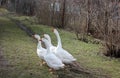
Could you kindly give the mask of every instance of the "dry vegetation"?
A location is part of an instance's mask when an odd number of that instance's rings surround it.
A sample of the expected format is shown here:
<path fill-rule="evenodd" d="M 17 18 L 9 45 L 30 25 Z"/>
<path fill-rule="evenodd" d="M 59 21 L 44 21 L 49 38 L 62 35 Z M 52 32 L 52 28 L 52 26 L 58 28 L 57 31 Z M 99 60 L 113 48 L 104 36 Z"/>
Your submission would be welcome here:
<path fill-rule="evenodd" d="M 61 28 L 72 29 L 75 33 L 77 38 L 80 40 L 86 41 L 86 35 L 92 35 L 92 36 L 97 38 L 103 40 L 103 44 L 106 49 L 106 51 L 105 55 L 109 56 L 120 57 L 120 35 L 120 23 L 119 25 L 120 17 L 120 1 L 118 0 L 98 0 L 72 0 L 70 1 L 66 0 L 58 1 L 60 0 L 54 1 L 44 1 L 38 0 L 41 1 L 39 4 L 41 7 L 38 7 L 41 9 L 36 11 L 38 11 L 37 17 L 38 16 L 39 16 L 39 20 L 41 24 L 45 24 L 55 26 Z M 43 4 L 40 4 L 41 3 Z"/>

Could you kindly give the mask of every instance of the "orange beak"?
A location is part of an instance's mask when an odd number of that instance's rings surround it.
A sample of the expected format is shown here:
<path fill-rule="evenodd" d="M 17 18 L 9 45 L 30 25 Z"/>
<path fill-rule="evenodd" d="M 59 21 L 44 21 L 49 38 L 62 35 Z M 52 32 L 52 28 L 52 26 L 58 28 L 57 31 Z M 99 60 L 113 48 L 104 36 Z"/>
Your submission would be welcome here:
<path fill-rule="evenodd" d="M 41 39 L 38 41 L 42 41 L 42 37 Z"/>

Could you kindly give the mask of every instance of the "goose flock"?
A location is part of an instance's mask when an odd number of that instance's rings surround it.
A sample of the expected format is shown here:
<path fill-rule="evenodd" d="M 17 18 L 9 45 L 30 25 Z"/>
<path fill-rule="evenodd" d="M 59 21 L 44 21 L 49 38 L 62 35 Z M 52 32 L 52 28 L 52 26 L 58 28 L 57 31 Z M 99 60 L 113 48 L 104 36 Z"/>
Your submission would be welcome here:
<path fill-rule="evenodd" d="M 58 29 L 54 29 L 52 30 L 55 35 L 56 35 L 57 39 L 58 43 L 57 41 L 57 46 L 55 46 L 52 44 L 50 36 L 48 34 L 44 34 L 44 37 L 42 38 L 40 38 L 40 35 L 36 34 L 33 35 L 34 38 L 38 40 L 37 51 L 37 55 L 38 55 L 41 60 L 42 58 L 42 65 L 46 63 L 51 70 L 57 70 L 61 69 L 65 67 L 65 64 L 70 64 L 76 61 L 76 60 L 69 52 L 62 48 L 62 45 L 60 36 L 58 31 L 56 30 Z M 46 48 L 42 47 L 41 41 L 42 42 L 44 43 Z"/>

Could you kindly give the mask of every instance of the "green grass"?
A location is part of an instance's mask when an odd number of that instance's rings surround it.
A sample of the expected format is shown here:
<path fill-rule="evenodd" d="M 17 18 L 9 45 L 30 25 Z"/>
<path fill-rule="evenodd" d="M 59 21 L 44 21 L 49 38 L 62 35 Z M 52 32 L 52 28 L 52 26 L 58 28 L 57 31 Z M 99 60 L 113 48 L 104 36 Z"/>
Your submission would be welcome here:
<path fill-rule="evenodd" d="M 9 77 L 6 78 L 39 78 L 39 77 L 44 78 L 52 78 L 51 74 L 49 74 L 47 68 L 45 67 L 41 67 L 40 64 L 40 60 L 36 54 L 36 41 L 29 37 L 12 22 L 6 18 L 2 17 L 0 17 L 0 24 L 3 24 L 0 27 L 0 41 L 2 48 L 4 52 L 5 57 L 8 61 L 9 62 L 11 67 L 9 71 L 10 72 L 5 74 L 9 74 Z M 6 75 L 4 75 L 3 78 L 5 78 L 4 76 Z M 1 75 L 0 78 L 2 77 Z"/>
<path fill-rule="evenodd" d="M 45 66 L 43 67 L 39 66 L 40 60 L 36 54 L 36 50 L 37 42 L 33 39 L 28 36 L 27 35 L 24 31 L 20 30 L 15 24 L 8 19 L 4 17 L 0 17 L 0 42 L 5 56 L 8 61 L 12 66 L 9 73 L 9 78 L 53 78 L 53 75 L 49 74 L 48 70 Z M 100 50 L 101 46 L 100 44 L 85 43 L 81 41 L 75 39 L 76 37 L 74 34 L 67 31 L 61 30 L 57 30 L 61 33 L 60 34 L 62 40 L 63 48 L 64 48 L 70 52 L 77 60 L 80 64 L 81 66 L 89 70 L 94 73 L 102 75 L 107 75 L 112 78 L 120 78 L 120 59 L 116 59 L 103 56 L 100 52 L 103 50 Z M 52 42 L 55 46 L 57 43 L 56 38 L 54 34 L 51 31 L 52 28 L 49 26 L 41 25 L 33 23 L 31 25 L 31 22 L 25 19 L 28 18 L 30 17 L 23 16 L 16 16 L 14 18 L 19 20 L 28 26 L 32 28 L 32 30 L 41 35 L 45 33 L 50 34 L 50 35 L 52 39 Z M 32 21 L 32 17 L 29 18 L 31 18 L 30 20 Z M 102 77 L 103 76 L 99 77 L 102 78 Z"/>

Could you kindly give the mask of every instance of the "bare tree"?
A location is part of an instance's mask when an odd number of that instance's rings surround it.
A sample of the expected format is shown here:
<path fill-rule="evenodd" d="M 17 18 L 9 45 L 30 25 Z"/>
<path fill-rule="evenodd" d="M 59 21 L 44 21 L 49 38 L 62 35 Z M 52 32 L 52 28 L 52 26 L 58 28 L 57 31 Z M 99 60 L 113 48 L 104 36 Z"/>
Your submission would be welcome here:
<path fill-rule="evenodd" d="M 96 18 L 94 18 L 94 25 L 98 32 L 98 34 L 101 38 L 102 39 L 103 39 L 105 49 L 106 47 L 106 52 L 105 54 L 109 56 L 120 57 L 120 35 L 119 37 L 120 33 L 120 25 L 118 24 L 118 20 L 119 21 L 117 17 L 119 17 L 118 14 L 115 13 L 118 13 L 118 8 L 117 10 L 119 2 L 120 1 L 116 0 L 112 2 L 108 0 L 102 0 L 98 2 L 100 5 L 101 6 L 95 7 L 95 8 L 97 12 L 96 15 L 95 13 Z"/>
<path fill-rule="evenodd" d="M 9 0 L 0 0 L 0 6 L 6 6 L 8 1 Z"/>

